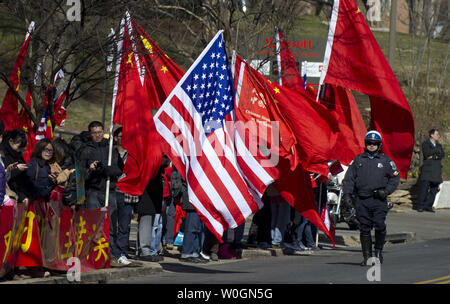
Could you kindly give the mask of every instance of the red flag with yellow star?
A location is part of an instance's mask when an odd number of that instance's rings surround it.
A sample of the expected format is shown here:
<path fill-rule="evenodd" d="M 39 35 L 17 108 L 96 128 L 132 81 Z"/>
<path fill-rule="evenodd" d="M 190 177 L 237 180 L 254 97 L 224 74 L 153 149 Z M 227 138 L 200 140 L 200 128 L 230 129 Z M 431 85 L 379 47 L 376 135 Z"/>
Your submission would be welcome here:
<path fill-rule="evenodd" d="M 145 69 L 144 87 L 152 109 L 159 109 L 159 108 L 184 74 L 184 71 L 173 62 L 168 56 L 145 32 L 132 18 L 131 20 L 135 33 L 136 31 L 136 36 L 135 40 L 138 53 L 142 55 L 139 57 Z"/>
<path fill-rule="evenodd" d="M 30 118 L 24 107 L 21 107 L 18 118 L 18 128 L 24 130 L 27 135 L 28 143 L 25 151 L 23 157 L 26 163 L 31 159 L 31 155 L 35 146 L 37 142 L 36 138 L 36 128 Z M 26 98 L 26 102 L 27 106 L 31 109 L 32 99 L 30 90 L 28 89 Z"/>
<path fill-rule="evenodd" d="M 296 153 L 296 145 L 297 141 L 294 133 L 291 128 L 285 120 L 277 106 L 278 102 L 269 84 L 269 80 L 255 70 L 236 54 L 235 67 L 235 74 L 236 92 L 235 107 L 236 119 L 249 125 L 249 133 L 260 143 L 265 141 L 271 152 L 279 153 L 279 157 L 274 164 L 279 172 L 279 177 L 274 183 L 275 187 L 286 201 L 306 218 L 331 238 L 329 233 L 319 215 L 315 201 L 310 180 L 309 175 L 298 163 L 298 157 Z M 268 137 L 266 132 L 261 132 L 269 123 L 271 128 L 274 121 L 278 124 L 279 138 Z M 256 128 L 252 127 L 251 122 L 255 122 Z M 278 147 L 277 151 L 273 150 Z"/>
<path fill-rule="evenodd" d="M 18 111 L 18 102 L 17 98 L 11 88 L 8 88 L 3 101 L 2 105 L 0 109 L 0 118 L 3 122 L 5 126 L 5 131 L 20 128 L 17 123 L 19 118 Z M 11 74 L 10 78 L 10 82 L 16 91 L 19 91 L 21 69 L 25 60 L 25 56 L 29 45 L 31 32 L 34 30 L 34 22 L 31 22 L 28 29 L 23 43 L 20 50 Z"/>
<path fill-rule="evenodd" d="M 236 120 L 244 122 L 250 127 L 245 131 L 249 132 L 250 140 L 257 140 L 258 142 L 250 146 L 264 146 L 271 150 L 276 152 L 281 157 L 288 159 L 293 170 L 298 164 L 298 158 L 295 146 L 297 141 L 290 127 L 284 119 L 276 104 L 277 102 L 274 97 L 269 86 L 267 79 L 254 69 L 240 57 L 236 54 L 235 69 L 236 104 L 235 108 Z M 271 123 L 276 121 L 277 125 Z"/>
<path fill-rule="evenodd" d="M 184 74 L 182 70 L 172 62 L 134 21 L 127 15 L 126 21 L 122 21 L 118 48 L 119 60 L 116 70 L 117 75 L 113 100 L 115 101 L 114 123 L 122 125 L 122 146 L 128 151 L 128 155 L 123 172 L 125 176 L 117 182 L 117 186 L 122 192 L 132 195 L 141 195 L 148 183 L 157 173 L 162 161 L 161 137 L 156 130 L 152 114 L 152 110 L 158 109 Z"/>
<path fill-rule="evenodd" d="M 299 69 L 286 40 L 282 38 L 284 37 L 277 27 L 276 29 L 277 41 L 280 45 L 280 49 L 279 50 L 280 54 L 279 59 L 280 59 L 281 71 L 280 75 L 281 77 L 281 85 L 292 89 L 296 91 L 305 91 L 304 89 L 303 80 L 300 74 Z"/>

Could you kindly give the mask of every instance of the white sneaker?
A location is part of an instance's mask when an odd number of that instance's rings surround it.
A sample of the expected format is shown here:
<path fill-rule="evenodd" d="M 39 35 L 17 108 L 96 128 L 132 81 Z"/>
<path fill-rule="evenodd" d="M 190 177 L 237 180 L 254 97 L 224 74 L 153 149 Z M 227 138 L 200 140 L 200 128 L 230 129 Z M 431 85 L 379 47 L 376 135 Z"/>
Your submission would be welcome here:
<path fill-rule="evenodd" d="M 207 260 L 210 260 L 210 256 L 209 256 L 201 251 L 200 253 L 201 257 L 202 257 Z"/>
<path fill-rule="evenodd" d="M 123 255 L 118 259 L 118 263 L 122 264 L 123 265 L 128 265 L 132 263 L 127 259 L 127 257 Z"/>

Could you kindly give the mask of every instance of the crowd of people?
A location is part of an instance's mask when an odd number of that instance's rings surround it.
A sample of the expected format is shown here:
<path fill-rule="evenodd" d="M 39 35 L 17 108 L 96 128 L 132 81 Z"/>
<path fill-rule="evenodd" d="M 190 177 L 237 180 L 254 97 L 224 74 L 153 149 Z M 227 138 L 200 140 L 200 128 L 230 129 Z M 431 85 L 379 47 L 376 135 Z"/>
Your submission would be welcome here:
<path fill-rule="evenodd" d="M 115 185 L 124 175 L 123 171 L 128 154 L 122 143 L 122 127 L 117 128 L 113 133 L 114 145 L 111 157 L 111 165 L 108 165 L 109 141 L 105 136 L 102 122 L 94 121 L 88 125 L 88 130 L 72 137 L 69 142 L 61 138 L 57 138 L 52 141 L 45 139 L 38 141 L 27 164 L 23 157 L 28 141 L 24 131 L 18 129 L 4 132 L 4 124 L 0 120 L 0 161 L 0 202 L 5 205 L 24 204 L 26 208 L 31 203 L 37 200 L 48 202 L 55 199 L 74 210 L 78 208 L 97 209 L 105 206 L 107 182 L 109 178 L 108 210 L 110 221 L 109 240 L 111 267 L 134 266 L 140 263 L 129 257 L 136 256 L 130 252 L 130 227 L 133 216 L 137 217 L 138 225 L 137 259 L 142 261 L 161 262 L 174 246 L 175 239 L 182 236 L 182 242 L 179 248 L 181 255 L 179 260 L 190 263 L 203 263 L 230 258 L 239 258 L 243 248 L 253 244 L 263 249 L 284 246 L 297 250 L 315 249 L 315 227 L 291 207 L 271 185 L 263 197 L 265 207 L 256 213 L 251 224 L 249 236 L 247 242 L 243 242 L 245 224 L 226 231 L 221 242 L 206 228 L 188 198 L 187 184 L 165 155 L 157 174 L 148 183 L 142 195 L 135 196 L 124 193 Z M 85 200 L 80 202 L 77 196 L 77 182 L 75 171 L 76 164 L 81 174 L 84 186 Z"/>
<path fill-rule="evenodd" d="M 134 196 L 122 192 L 116 185 L 119 180 L 125 177 L 124 169 L 128 154 L 122 143 L 122 127 L 117 128 L 113 133 L 114 143 L 111 158 L 111 165 L 108 165 L 109 151 L 109 139 L 105 138 L 104 127 L 101 122 L 93 121 L 88 126 L 88 130 L 72 137 L 69 143 L 60 137 L 52 141 L 46 139 L 40 140 L 35 146 L 27 164 L 23 157 L 23 152 L 27 146 L 27 137 L 24 131 L 18 129 L 4 132 L 4 124 L 0 120 L 0 202 L 5 205 L 24 204 L 25 206 L 37 200 L 49 201 L 55 195 L 62 204 L 73 209 L 81 208 L 94 209 L 105 207 L 106 190 L 109 186 L 108 209 L 110 222 L 109 239 L 111 267 L 134 266 L 139 263 L 135 259 L 144 261 L 161 262 L 182 235 L 182 242 L 178 243 L 181 261 L 191 263 L 205 263 L 219 259 L 240 258 L 243 249 L 249 246 L 256 246 L 262 249 L 273 247 L 281 247 L 294 252 L 304 250 L 318 250 L 316 239 L 317 228 L 287 203 L 273 186 L 269 186 L 263 196 L 263 208 L 254 214 L 248 233 L 248 238 L 244 241 L 245 223 L 233 229 L 226 230 L 220 242 L 210 230 L 204 225 L 194 207 L 189 201 L 187 183 L 165 155 L 156 176 L 149 181 L 142 195 Z M 130 227 L 133 216 L 137 216 L 138 224 L 137 256 L 130 254 Z M 319 187 L 321 182 L 317 182 L 314 192 L 319 211 L 326 200 L 326 187 Z M 77 196 L 77 180 L 74 173 L 76 165 L 83 178 L 85 200 L 80 202 Z M 366 153 L 377 153 L 381 147 L 381 136 L 374 143 L 366 138 Z M 385 211 L 379 221 L 379 231 L 385 234 Z M 386 163 L 390 162 L 396 183 L 399 183 L 394 163 L 386 157 Z M 442 159 L 441 150 L 439 146 L 439 153 L 426 159 Z M 346 198 L 354 189 L 349 187 L 345 192 Z M 377 199 L 385 201 L 386 195 L 380 198 L 377 190 Z M 385 193 L 390 194 L 395 189 L 395 185 Z M 366 235 L 373 224 L 367 224 Z M 374 144 L 377 151 L 370 152 Z M 365 262 L 369 254 L 365 253 Z"/>

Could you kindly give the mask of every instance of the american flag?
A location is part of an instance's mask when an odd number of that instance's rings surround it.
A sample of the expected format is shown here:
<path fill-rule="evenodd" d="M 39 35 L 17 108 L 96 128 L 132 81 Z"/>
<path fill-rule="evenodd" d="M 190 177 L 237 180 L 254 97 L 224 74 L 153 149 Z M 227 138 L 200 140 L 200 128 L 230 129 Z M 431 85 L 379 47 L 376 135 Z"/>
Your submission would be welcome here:
<path fill-rule="evenodd" d="M 272 183 L 278 172 L 274 167 L 263 168 L 258 159 L 261 155 L 252 155 L 241 137 L 237 132 L 234 123 L 234 94 L 233 79 L 224 44 L 221 30 L 213 39 L 170 94 L 154 118 L 157 130 L 167 142 L 170 147 L 165 151 L 187 183 L 189 199 L 208 228 L 220 239 L 225 229 L 237 227 L 248 217 L 262 207 L 261 196 L 268 184 Z"/>
<path fill-rule="evenodd" d="M 48 111 L 50 111 L 49 110 L 48 106 L 45 110 L 43 117 L 42 117 L 35 137 L 37 141 L 45 138 L 47 138 L 51 140 L 53 139 L 52 126 Z"/>

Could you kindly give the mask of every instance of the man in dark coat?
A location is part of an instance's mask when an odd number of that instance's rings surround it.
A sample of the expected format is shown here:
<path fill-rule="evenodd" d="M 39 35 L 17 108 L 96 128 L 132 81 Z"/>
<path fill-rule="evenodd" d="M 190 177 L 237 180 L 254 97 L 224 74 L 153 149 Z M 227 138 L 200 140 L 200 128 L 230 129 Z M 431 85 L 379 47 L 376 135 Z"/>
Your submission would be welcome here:
<path fill-rule="evenodd" d="M 100 208 L 105 206 L 105 201 L 106 185 L 108 177 L 110 178 L 110 206 L 115 203 L 115 190 L 117 179 L 122 173 L 118 164 L 118 155 L 117 150 L 113 149 L 112 152 L 112 157 L 111 166 L 108 166 L 109 145 L 109 141 L 103 137 L 104 133 L 102 122 L 94 121 L 89 124 L 89 129 L 91 140 L 86 143 L 86 146 L 81 153 L 80 160 L 81 166 L 84 171 L 86 191 L 86 208 L 91 209 Z"/>
<path fill-rule="evenodd" d="M 436 195 L 439 190 L 439 184 L 442 183 L 442 166 L 441 162 L 445 155 L 442 145 L 439 142 L 440 136 L 438 130 L 434 129 L 429 131 L 429 139 L 423 142 L 422 147 L 422 151 L 424 159 L 419 178 L 419 191 L 417 211 L 421 212 L 425 211 L 434 212 L 432 208 Z"/>
<path fill-rule="evenodd" d="M 83 172 L 85 180 L 86 198 L 85 205 L 87 209 L 95 209 L 104 207 L 106 203 L 106 191 L 108 177 L 110 180 L 108 206 L 108 212 L 111 223 L 116 223 L 118 214 L 117 209 L 115 188 L 118 177 L 123 173 L 119 167 L 118 154 L 116 149 L 112 150 L 111 166 L 108 166 L 109 150 L 109 141 L 104 138 L 104 128 L 102 122 L 94 121 L 89 124 L 88 129 L 90 133 L 90 141 L 87 142 L 85 148 L 81 151 L 80 162 L 80 168 Z M 111 255 L 111 266 L 120 266 L 115 263 L 120 256 L 120 251 L 116 243 L 117 233 L 117 225 L 111 225 L 109 232 L 109 243 Z"/>

